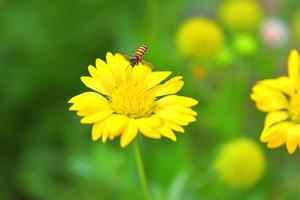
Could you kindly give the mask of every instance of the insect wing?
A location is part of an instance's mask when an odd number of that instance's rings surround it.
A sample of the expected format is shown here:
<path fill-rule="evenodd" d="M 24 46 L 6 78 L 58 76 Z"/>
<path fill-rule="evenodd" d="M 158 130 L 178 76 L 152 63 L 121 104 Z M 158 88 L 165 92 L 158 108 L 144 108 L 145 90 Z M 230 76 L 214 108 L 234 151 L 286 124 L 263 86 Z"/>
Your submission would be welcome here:
<path fill-rule="evenodd" d="M 149 68 L 153 69 L 154 67 L 154 65 L 150 62 L 149 62 L 142 60 L 142 62 L 143 64 L 148 66 Z"/>

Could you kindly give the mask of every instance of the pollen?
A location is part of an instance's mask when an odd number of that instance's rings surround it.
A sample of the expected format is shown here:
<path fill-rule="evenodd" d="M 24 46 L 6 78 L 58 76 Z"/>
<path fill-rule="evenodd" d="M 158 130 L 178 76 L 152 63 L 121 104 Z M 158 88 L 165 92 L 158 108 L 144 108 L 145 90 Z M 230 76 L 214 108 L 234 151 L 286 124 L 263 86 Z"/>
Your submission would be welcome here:
<path fill-rule="evenodd" d="M 132 82 L 128 82 L 128 83 L 121 87 L 116 89 L 113 93 L 111 97 L 111 105 L 115 112 L 119 114 L 125 115 L 129 117 L 138 118 L 148 116 L 151 114 L 152 109 L 154 105 L 154 101 L 155 99 L 153 93 L 147 91 L 147 89 L 145 85 L 133 84 Z"/>

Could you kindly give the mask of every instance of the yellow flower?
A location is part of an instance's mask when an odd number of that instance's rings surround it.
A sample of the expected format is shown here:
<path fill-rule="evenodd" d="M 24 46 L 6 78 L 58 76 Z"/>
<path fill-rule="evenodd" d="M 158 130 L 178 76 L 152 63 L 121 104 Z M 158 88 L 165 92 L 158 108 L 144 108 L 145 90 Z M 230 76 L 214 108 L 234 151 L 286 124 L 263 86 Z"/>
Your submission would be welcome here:
<path fill-rule="evenodd" d="M 107 53 L 105 62 L 100 59 L 96 59 L 96 68 L 90 65 L 88 69 L 91 76 L 85 76 L 81 77 L 82 82 L 88 87 L 96 92 L 85 92 L 70 99 L 69 102 L 73 104 L 69 109 L 73 111 L 77 111 L 77 115 L 82 116 L 81 123 L 86 124 L 93 124 L 92 133 L 92 139 L 97 140 L 101 138 L 104 143 L 107 139 L 111 140 L 119 136 L 121 137 L 120 143 L 121 147 L 125 147 L 135 138 L 139 131 L 146 137 L 158 139 L 164 136 L 176 142 L 176 136 L 173 131 L 184 132 L 182 126 L 186 126 L 191 122 L 195 121 L 196 112 L 189 108 L 198 102 L 191 98 L 175 95 L 180 90 L 184 83 L 181 76 L 177 76 L 163 83 L 161 82 L 172 73 L 167 71 L 161 71 L 153 72 L 148 66 L 141 63 L 135 67 L 131 67 L 128 61 L 122 55 Z"/>
<path fill-rule="evenodd" d="M 224 39 L 223 33 L 219 26 L 214 22 L 210 20 L 203 18 L 193 18 L 184 22 L 179 28 L 176 35 L 176 42 L 179 52 L 184 56 L 189 58 L 198 59 L 206 59 L 215 56 L 222 47 Z"/>
<path fill-rule="evenodd" d="M 222 146 L 220 150 L 217 158 L 214 164 L 216 171 L 223 182 L 234 188 L 249 188 L 255 185 L 259 180 L 262 176 L 266 165 L 264 154 L 256 143 L 249 139 L 244 138 L 240 138 L 230 142 Z"/>
<path fill-rule="evenodd" d="M 266 117 L 263 130 L 260 139 L 262 142 L 266 142 L 269 148 L 276 148 L 286 143 L 287 149 L 290 154 L 295 152 L 295 151 L 300 145 L 300 63 L 300 59 L 297 50 L 292 50 L 289 56 L 287 66 L 288 64 L 288 76 L 282 76 L 277 78 L 260 81 L 254 86 L 252 90 L 251 99 L 255 101 L 257 108 L 262 111 L 268 113 Z"/>
<path fill-rule="evenodd" d="M 219 15 L 221 20 L 225 26 L 234 31 L 241 31 L 243 32 L 254 31 L 257 29 L 262 18 L 262 10 L 261 6 L 257 1 L 253 0 L 226 0 L 219 8 Z"/>

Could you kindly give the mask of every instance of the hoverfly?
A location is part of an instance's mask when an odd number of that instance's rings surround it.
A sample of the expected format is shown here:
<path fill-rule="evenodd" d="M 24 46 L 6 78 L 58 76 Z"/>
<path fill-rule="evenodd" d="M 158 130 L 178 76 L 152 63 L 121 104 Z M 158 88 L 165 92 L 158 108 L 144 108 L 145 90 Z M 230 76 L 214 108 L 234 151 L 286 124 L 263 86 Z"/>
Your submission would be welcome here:
<path fill-rule="evenodd" d="M 146 53 L 148 49 L 148 46 L 145 44 L 144 44 L 140 46 L 135 52 L 132 56 L 124 55 L 124 56 L 129 62 L 132 67 L 133 67 L 139 64 L 140 63 L 142 63 L 150 67 L 150 68 L 154 68 L 153 67 L 152 63 L 146 62 L 143 60 L 143 58 Z"/>

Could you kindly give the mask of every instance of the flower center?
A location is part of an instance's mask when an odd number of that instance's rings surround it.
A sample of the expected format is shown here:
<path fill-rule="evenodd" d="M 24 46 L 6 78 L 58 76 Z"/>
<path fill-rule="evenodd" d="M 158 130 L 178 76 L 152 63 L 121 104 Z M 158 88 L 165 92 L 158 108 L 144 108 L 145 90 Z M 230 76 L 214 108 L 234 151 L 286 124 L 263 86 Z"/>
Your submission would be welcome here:
<path fill-rule="evenodd" d="M 300 123 L 300 94 L 296 94 L 292 96 L 290 102 L 290 106 L 289 110 L 292 116 L 291 117 L 292 120 L 297 123 Z"/>
<path fill-rule="evenodd" d="M 138 118 L 143 117 L 149 116 L 151 113 L 155 99 L 154 94 L 149 91 L 148 91 L 146 87 L 142 85 L 131 83 L 127 83 L 118 88 L 116 88 L 114 92 L 111 96 L 111 102 L 112 106 L 116 113 L 126 115 L 130 117 Z"/>

